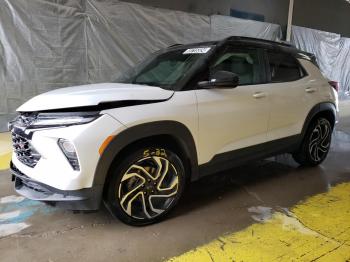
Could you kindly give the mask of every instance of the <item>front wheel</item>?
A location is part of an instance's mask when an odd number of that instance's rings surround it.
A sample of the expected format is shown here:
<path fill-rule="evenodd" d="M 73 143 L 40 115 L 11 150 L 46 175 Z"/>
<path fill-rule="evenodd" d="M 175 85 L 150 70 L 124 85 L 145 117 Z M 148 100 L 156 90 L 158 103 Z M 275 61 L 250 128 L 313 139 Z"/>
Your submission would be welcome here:
<path fill-rule="evenodd" d="M 145 225 L 157 222 L 164 218 L 170 212 L 180 199 L 185 185 L 185 170 L 182 162 L 176 153 L 168 149 L 155 147 L 153 148 L 149 147 L 138 150 L 132 153 L 123 160 L 120 163 L 112 172 L 112 178 L 109 184 L 106 201 L 107 207 L 113 214 L 126 224 L 137 226 Z"/>
<path fill-rule="evenodd" d="M 293 157 L 295 161 L 304 166 L 316 166 L 322 163 L 326 158 L 330 149 L 332 134 L 332 127 L 329 121 L 325 118 L 318 118 L 316 121 L 312 122 L 305 136 L 299 151 L 293 154 Z"/>

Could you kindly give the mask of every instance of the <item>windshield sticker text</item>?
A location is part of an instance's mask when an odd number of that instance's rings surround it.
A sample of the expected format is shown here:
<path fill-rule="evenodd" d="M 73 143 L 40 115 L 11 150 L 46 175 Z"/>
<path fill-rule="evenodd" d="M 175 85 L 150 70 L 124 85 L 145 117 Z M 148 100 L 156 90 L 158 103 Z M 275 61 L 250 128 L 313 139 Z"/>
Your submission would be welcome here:
<path fill-rule="evenodd" d="M 183 54 L 204 54 L 208 52 L 211 48 L 210 47 L 207 47 L 203 48 L 195 48 L 187 49 L 186 52 L 185 50 Z"/>

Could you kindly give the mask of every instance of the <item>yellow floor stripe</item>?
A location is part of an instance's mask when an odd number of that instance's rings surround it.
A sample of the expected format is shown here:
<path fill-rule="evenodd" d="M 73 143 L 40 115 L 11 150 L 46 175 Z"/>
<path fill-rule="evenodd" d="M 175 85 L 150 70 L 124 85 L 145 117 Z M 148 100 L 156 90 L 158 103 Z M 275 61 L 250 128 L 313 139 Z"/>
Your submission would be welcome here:
<path fill-rule="evenodd" d="M 0 156 L 0 170 L 5 170 L 9 169 L 9 164 L 11 159 L 12 153 L 7 153 L 9 154 L 1 155 Z"/>
<path fill-rule="evenodd" d="M 10 133 L 0 133 L 0 170 L 4 170 L 9 168 L 9 163 L 11 158 L 12 150 L 11 141 L 11 137 Z"/>
<path fill-rule="evenodd" d="M 168 260 L 173 262 L 192 261 L 208 262 L 217 261 L 320 261 L 338 262 L 350 261 L 350 183 L 345 183 L 332 188 L 329 192 L 312 197 L 302 203 L 297 205 L 288 212 L 275 212 L 272 217 L 263 223 L 254 224 L 250 226 L 243 231 L 221 237 L 206 245 L 190 251 L 178 257 Z"/>

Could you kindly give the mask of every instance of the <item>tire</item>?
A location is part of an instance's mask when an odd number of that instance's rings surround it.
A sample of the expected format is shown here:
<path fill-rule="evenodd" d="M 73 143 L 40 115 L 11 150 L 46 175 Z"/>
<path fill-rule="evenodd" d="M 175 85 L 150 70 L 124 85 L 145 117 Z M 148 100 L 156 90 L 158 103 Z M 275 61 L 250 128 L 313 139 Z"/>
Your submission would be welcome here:
<path fill-rule="evenodd" d="M 107 193 L 105 201 L 107 207 L 112 214 L 126 224 L 134 226 L 142 226 L 158 222 L 165 218 L 176 205 L 181 197 L 185 186 L 185 168 L 179 156 L 174 152 L 163 147 L 147 147 L 133 151 L 118 164 L 111 172 L 112 177 L 107 188 Z"/>
<path fill-rule="evenodd" d="M 332 136 L 332 126 L 329 121 L 325 118 L 320 117 L 311 123 L 306 133 L 299 151 L 294 153 L 293 157 L 296 162 L 303 166 L 316 166 L 321 164 L 326 158 L 330 149 L 331 142 Z"/>

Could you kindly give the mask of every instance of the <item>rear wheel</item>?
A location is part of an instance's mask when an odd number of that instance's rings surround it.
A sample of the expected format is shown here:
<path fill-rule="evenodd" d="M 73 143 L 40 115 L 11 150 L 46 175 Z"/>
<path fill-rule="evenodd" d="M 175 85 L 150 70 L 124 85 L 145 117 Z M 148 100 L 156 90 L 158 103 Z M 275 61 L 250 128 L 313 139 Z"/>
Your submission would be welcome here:
<path fill-rule="evenodd" d="M 316 121 L 312 122 L 305 136 L 299 151 L 293 154 L 293 157 L 295 161 L 304 166 L 316 166 L 322 163 L 326 158 L 328 154 L 330 148 L 332 135 L 332 126 L 329 121 L 325 118 L 320 117 Z"/>
<path fill-rule="evenodd" d="M 106 200 L 107 206 L 111 212 L 123 222 L 130 225 L 139 226 L 154 223 L 161 220 L 170 212 L 180 199 L 185 185 L 185 170 L 182 162 L 175 152 L 165 148 L 149 147 L 134 152 L 120 162 L 113 172 L 111 181 L 109 185 Z"/>

